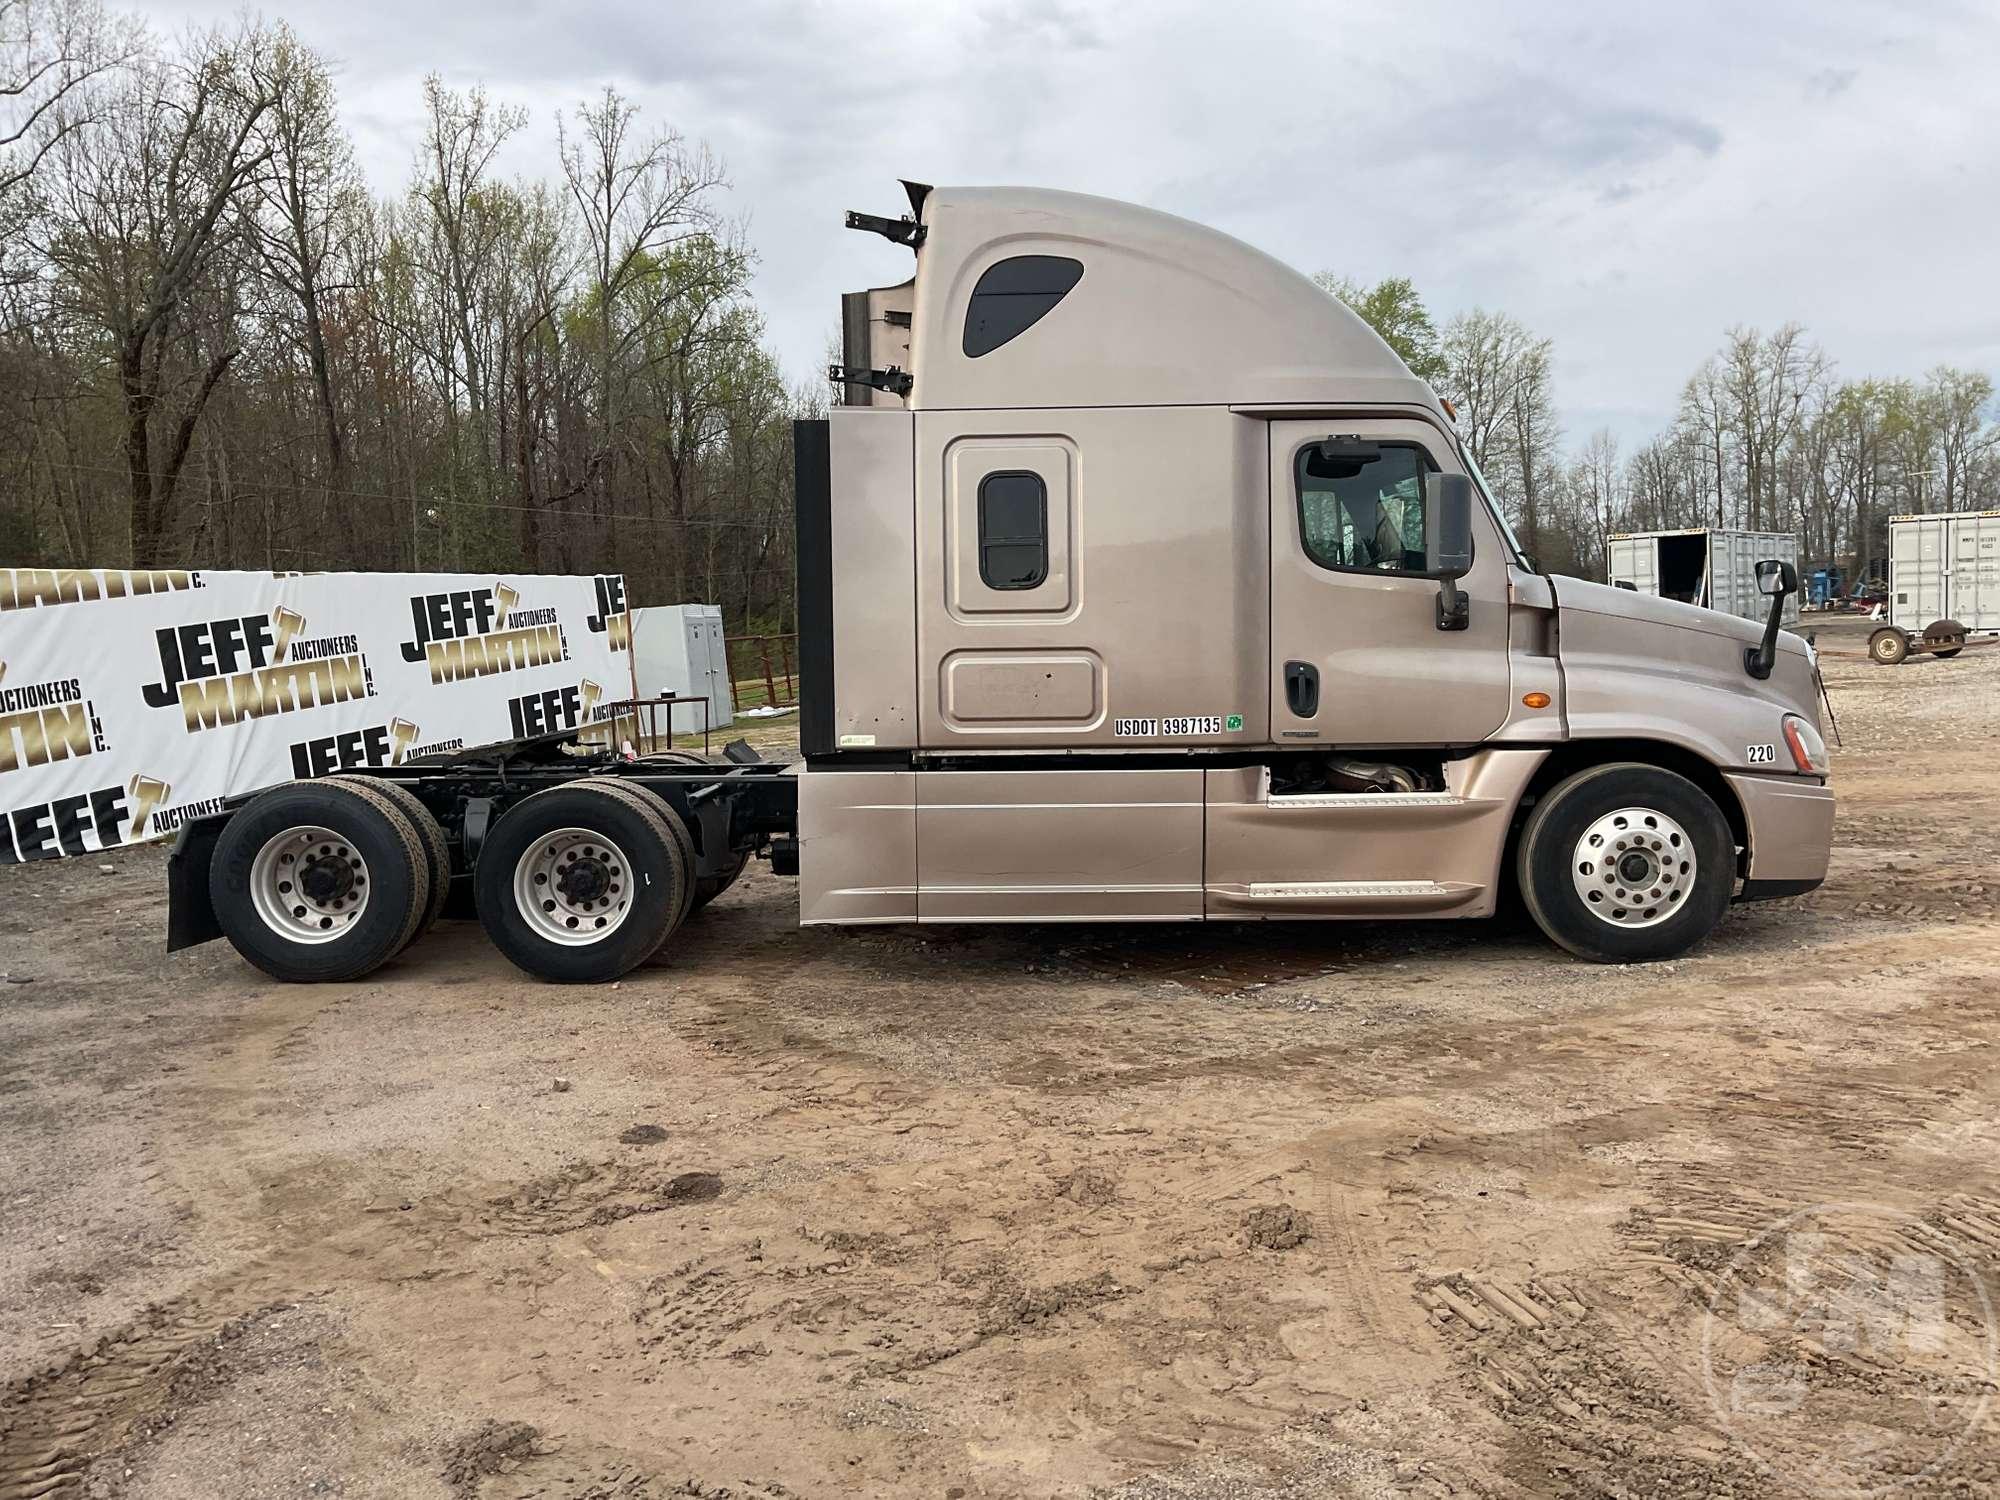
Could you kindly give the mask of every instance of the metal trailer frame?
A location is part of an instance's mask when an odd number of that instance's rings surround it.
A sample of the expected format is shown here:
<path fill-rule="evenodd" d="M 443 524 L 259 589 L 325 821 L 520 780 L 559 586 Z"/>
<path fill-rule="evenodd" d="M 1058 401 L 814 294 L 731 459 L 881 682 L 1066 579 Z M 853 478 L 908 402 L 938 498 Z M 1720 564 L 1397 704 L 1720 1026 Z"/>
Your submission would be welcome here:
<path fill-rule="evenodd" d="M 767 855 L 778 874 L 797 874 L 798 781 L 790 766 L 751 757 L 716 766 L 678 751 L 627 762 L 611 752 L 586 757 L 568 753 L 578 730 L 477 748 L 437 759 L 347 773 L 396 783 L 420 799 L 444 831 L 451 852 L 452 896 L 447 913 L 474 917 L 469 881 L 481 846 L 495 821 L 532 793 L 594 777 L 610 777 L 653 793 L 679 813 L 697 847 L 693 877 L 720 876 L 742 856 Z M 210 898 L 209 869 L 217 841 L 229 820 L 260 793 L 230 798 L 222 811 L 183 824 L 168 860 L 168 952 L 224 936 Z M 738 741 L 726 753 L 755 755 Z"/>

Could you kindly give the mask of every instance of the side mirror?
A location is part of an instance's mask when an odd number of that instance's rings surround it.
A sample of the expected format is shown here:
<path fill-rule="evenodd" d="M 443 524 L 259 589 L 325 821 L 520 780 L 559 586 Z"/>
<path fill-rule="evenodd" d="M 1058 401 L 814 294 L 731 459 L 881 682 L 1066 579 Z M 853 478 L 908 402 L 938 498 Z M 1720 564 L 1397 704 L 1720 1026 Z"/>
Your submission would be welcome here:
<path fill-rule="evenodd" d="M 1425 477 L 1425 541 L 1430 571 L 1440 576 L 1436 621 L 1438 630 L 1461 631 L 1469 627 L 1469 605 L 1456 583 L 1471 568 L 1473 487 L 1470 478 L 1461 474 L 1428 473 Z"/>
<path fill-rule="evenodd" d="M 1798 590 L 1797 569 L 1790 562 L 1778 559 L 1765 559 L 1754 564 L 1754 576 L 1759 591 L 1772 601 L 1762 637 L 1758 645 L 1745 651 L 1745 671 L 1755 679 L 1768 679 L 1775 665 L 1776 641 L 1781 624 L 1784 599 Z"/>
<path fill-rule="evenodd" d="M 1795 567 L 1789 562 L 1777 559 L 1766 559 L 1755 564 L 1754 573 L 1759 592 L 1769 597 L 1781 598 L 1797 592 L 1799 584 Z"/>

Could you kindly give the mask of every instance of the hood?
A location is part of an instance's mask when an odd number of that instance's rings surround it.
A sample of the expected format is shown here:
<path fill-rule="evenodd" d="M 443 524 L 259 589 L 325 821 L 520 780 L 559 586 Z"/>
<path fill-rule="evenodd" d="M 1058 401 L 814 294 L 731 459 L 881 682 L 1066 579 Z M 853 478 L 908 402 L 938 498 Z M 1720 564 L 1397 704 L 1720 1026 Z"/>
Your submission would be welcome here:
<path fill-rule="evenodd" d="M 1755 647 L 1762 638 L 1764 624 L 1696 605 L 1558 574 L 1551 579 L 1558 605 L 1563 609 L 1698 632 Z M 1795 633 L 1780 630 L 1777 645 L 1780 653 L 1807 656 L 1807 643 Z"/>

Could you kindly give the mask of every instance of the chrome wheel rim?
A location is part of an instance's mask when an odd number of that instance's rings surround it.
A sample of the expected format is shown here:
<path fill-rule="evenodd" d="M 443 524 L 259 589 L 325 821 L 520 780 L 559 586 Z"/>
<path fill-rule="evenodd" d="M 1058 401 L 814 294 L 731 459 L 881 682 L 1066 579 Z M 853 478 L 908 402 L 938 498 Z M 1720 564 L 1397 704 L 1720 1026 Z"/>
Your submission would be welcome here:
<path fill-rule="evenodd" d="M 1628 807 L 1604 814 L 1589 825 L 1577 842 L 1571 858 L 1571 879 L 1586 909 L 1611 926 L 1632 929 L 1647 928 L 1670 919 L 1685 903 L 1698 873 L 1697 857 L 1686 830 L 1674 819 L 1654 808 Z"/>
<path fill-rule="evenodd" d="M 282 831 L 266 841 L 253 860 L 249 881 L 253 909 L 268 929 L 289 941 L 306 944 L 322 944 L 338 940 L 355 926 L 368 905 L 372 886 L 366 862 L 344 835 L 317 825 L 301 825 Z"/>
<path fill-rule="evenodd" d="M 621 848 L 595 830 L 566 827 L 540 836 L 518 859 L 513 881 L 514 898 L 522 918 L 538 938 L 564 946 L 586 946 L 609 939 L 625 921 L 631 906 L 631 865 Z"/>

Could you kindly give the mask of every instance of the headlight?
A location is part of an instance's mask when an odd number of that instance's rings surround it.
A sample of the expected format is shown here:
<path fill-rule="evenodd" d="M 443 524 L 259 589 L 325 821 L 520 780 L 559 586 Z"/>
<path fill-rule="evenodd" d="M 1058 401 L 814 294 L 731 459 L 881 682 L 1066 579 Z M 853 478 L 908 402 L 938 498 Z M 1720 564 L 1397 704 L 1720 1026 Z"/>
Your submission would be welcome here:
<path fill-rule="evenodd" d="M 1786 714 L 1782 723 L 1783 736 L 1796 768 L 1800 773 L 1825 775 L 1828 770 L 1828 760 L 1823 739 L 1810 723 L 1796 714 Z"/>

